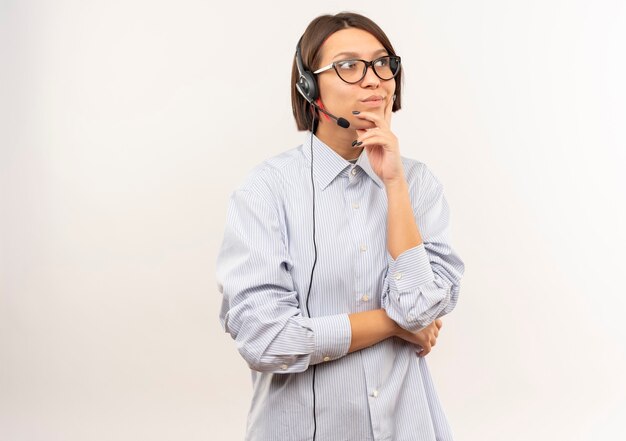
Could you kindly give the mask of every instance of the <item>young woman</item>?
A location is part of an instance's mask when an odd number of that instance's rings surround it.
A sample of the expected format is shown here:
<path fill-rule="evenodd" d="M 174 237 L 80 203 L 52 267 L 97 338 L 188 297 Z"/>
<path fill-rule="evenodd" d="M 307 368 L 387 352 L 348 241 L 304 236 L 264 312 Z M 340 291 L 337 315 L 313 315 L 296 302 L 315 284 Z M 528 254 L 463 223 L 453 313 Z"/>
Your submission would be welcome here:
<path fill-rule="evenodd" d="M 217 264 L 218 284 L 223 297 L 220 319 L 225 330 L 236 340 L 237 348 L 252 370 L 254 396 L 248 417 L 247 441 L 356 440 L 452 440 L 451 431 L 439 402 L 424 357 L 435 344 L 441 324 L 440 317 L 451 312 L 457 302 L 464 265 L 449 243 L 449 210 L 441 184 L 424 163 L 401 156 L 398 139 L 390 128 L 392 113 L 401 107 L 401 61 L 383 31 L 371 20 L 355 13 L 319 16 L 310 23 L 297 45 L 292 78 L 292 103 L 298 130 L 308 130 L 303 145 L 270 159 L 256 168 L 230 198 L 226 229 Z"/>

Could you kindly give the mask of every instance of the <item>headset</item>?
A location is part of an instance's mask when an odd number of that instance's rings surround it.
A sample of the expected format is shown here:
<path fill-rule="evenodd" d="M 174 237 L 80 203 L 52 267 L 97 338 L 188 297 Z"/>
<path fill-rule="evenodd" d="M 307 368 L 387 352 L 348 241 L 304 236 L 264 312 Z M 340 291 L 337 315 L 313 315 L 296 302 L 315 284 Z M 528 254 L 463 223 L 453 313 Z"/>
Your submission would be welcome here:
<path fill-rule="evenodd" d="M 338 118 L 319 106 L 315 102 L 319 96 L 319 89 L 314 74 L 310 71 L 305 69 L 302 59 L 300 45 L 302 38 L 297 42 L 295 57 L 299 76 L 295 85 L 296 89 L 305 99 L 309 104 L 330 117 L 342 128 L 348 128 L 351 124 L 345 119 L 340 117 Z M 312 202 L 313 224 L 312 236 L 314 251 L 314 259 L 311 271 L 309 285 L 305 304 L 307 316 L 310 318 L 309 303 L 314 271 L 317 261 L 317 245 L 315 231 L 315 186 L 313 174 L 313 135 L 317 127 L 317 115 L 312 109 L 312 115 L 310 145 L 311 160 L 310 164 L 312 192 Z M 313 441 L 316 439 L 316 406 L 315 385 L 316 371 L 317 365 L 313 365 L 312 383 L 313 403 Z"/>
<path fill-rule="evenodd" d="M 296 85 L 296 90 L 313 106 L 318 107 L 314 101 L 319 97 L 317 83 L 312 72 L 304 69 L 300 49 L 300 38 L 296 48 L 296 63 L 299 75 Z M 316 130 L 317 126 L 317 115 L 311 107 L 312 117 L 310 143 L 310 151 L 311 157 L 310 170 L 312 190 L 312 203 L 313 221 L 312 238 L 314 250 L 314 259 L 311 271 L 309 285 L 305 305 L 307 316 L 311 317 L 309 309 L 309 302 L 314 272 L 317 261 L 317 247 L 315 231 L 315 186 L 313 174 L 313 134 Z M 316 365 L 313 365 L 312 383 L 313 405 L 313 441 L 316 439 L 316 402 L 315 389 Z"/>
<path fill-rule="evenodd" d="M 301 55 L 300 44 L 302 37 L 301 36 L 296 48 L 296 63 L 299 75 L 299 77 L 296 83 L 296 88 L 301 95 L 313 106 L 318 110 L 322 112 L 334 120 L 341 128 L 349 128 L 350 124 L 345 118 L 335 116 L 319 106 L 315 102 L 319 97 L 319 89 L 314 74 L 310 71 L 305 69 L 304 66 Z M 315 121 L 315 114 L 313 114 L 313 121 Z M 316 124 L 312 124 L 313 128 L 315 128 Z"/>

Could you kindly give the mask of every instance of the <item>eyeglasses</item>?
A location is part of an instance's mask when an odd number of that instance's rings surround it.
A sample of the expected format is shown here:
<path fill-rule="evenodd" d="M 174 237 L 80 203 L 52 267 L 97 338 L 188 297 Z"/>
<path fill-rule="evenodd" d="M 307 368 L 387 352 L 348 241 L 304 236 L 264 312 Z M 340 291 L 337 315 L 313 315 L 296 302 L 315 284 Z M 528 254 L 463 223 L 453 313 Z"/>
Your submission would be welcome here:
<path fill-rule="evenodd" d="M 360 82 L 365 76 L 367 72 L 367 68 L 371 66 L 376 76 L 382 80 L 390 80 L 396 76 L 400 71 L 401 58 L 398 56 L 384 56 L 371 61 L 367 61 L 360 59 L 355 59 L 336 61 L 313 72 L 315 75 L 334 68 L 340 79 L 347 83 L 352 84 Z"/>

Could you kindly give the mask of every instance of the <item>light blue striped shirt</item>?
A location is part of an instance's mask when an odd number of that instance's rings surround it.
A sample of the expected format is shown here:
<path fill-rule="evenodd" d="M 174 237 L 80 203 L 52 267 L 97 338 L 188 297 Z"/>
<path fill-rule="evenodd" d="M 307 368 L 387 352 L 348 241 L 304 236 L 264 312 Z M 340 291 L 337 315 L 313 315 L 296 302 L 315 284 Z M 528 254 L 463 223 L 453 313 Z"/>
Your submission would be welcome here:
<path fill-rule="evenodd" d="M 269 159 L 254 169 L 230 198 L 224 239 L 217 261 L 218 288 L 223 295 L 220 319 L 225 331 L 232 336 L 239 351 L 252 370 L 253 398 L 248 418 L 246 441 L 311 441 L 313 434 L 312 366 L 316 364 L 316 441 L 411 441 L 452 440 L 452 434 L 434 388 L 425 358 L 416 355 L 416 346 L 394 336 L 368 348 L 348 354 L 352 336 L 348 314 L 382 308 L 402 327 L 415 332 L 451 311 L 457 302 L 464 265 L 449 243 L 449 209 L 442 186 L 424 163 L 402 157 L 415 218 L 424 243 L 403 252 L 394 260 L 386 249 L 387 197 L 383 183 L 371 168 L 365 149 L 354 164 L 344 159 L 313 135 L 313 170 L 315 185 L 315 230 L 318 254 L 309 302 L 311 318 L 307 317 L 305 305 L 314 258 L 313 236 L 310 135 L 308 131 L 303 145 Z"/>

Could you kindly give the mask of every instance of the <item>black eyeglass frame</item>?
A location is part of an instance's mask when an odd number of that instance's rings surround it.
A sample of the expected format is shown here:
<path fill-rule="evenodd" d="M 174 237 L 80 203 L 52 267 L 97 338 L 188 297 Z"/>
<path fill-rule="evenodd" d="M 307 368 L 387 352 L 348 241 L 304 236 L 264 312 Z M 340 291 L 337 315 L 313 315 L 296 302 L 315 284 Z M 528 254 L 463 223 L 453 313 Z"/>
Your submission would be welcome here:
<path fill-rule="evenodd" d="M 371 67 L 375 75 L 379 78 L 384 81 L 389 81 L 397 76 L 401 69 L 401 57 L 396 55 L 385 55 L 371 61 L 367 61 L 362 59 L 352 59 L 340 60 L 336 61 L 313 72 L 313 74 L 318 74 L 326 71 L 331 69 L 334 69 L 339 78 L 343 81 L 349 84 L 354 84 L 358 83 L 363 80 L 367 73 L 368 68 Z M 340 63 L 344 63 L 349 61 L 359 61 L 364 63 L 365 67 L 362 75 L 360 79 L 356 81 L 352 82 L 346 81 L 341 75 L 337 69 L 336 65 Z M 384 58 L 389 58 L 391 64 L 391 58 L 398 62 L 398 68 L 391 78 L 382 78 L 377 72 L 375 68 L 374 64 Z"/>

